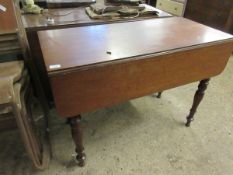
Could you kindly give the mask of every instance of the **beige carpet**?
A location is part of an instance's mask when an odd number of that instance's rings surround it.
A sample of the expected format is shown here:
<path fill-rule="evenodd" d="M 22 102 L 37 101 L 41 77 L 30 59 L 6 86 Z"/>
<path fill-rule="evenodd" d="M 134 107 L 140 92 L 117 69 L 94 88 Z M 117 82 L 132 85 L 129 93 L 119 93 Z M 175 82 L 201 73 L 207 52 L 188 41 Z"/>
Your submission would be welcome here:
<path fill-rule="evenodd" d="M 211 79 L 206 95 L 196 114 L 196 119 L 189 128 L 184 127 L 185 118 L 189 111 L 192 102 L 193 96 L 197 88 L 197 83 L 192 84 L 165 91 L 160 100 L 151 96 L 147 96 L 140 98 L 106 109 L 99 110 L 95 112 L 83 115 L 83 121 L 85 144 L 85 151 L 87 155 L 87 165 L 83 168 L 77 167 L 74 162 L 74 146 L 70 134 L 69 126 L 65 124 L 64 120 L 56 116 L 55 110 L 52 111 L 52 120 L 51 131 L 52 145 L 54 157 L 50 165 L 49 169 L 39 172 L 33 170 L 22 145 L 17 131 L 13 131 L 0 133 L 0 175 L 29 175 L 33 174 L 40 175 L 118 175 L 118 174 L 125 175 L 188 175 L 233 175 L 233 57 L 231 57 L 226 69 L 221 75 Z"/>

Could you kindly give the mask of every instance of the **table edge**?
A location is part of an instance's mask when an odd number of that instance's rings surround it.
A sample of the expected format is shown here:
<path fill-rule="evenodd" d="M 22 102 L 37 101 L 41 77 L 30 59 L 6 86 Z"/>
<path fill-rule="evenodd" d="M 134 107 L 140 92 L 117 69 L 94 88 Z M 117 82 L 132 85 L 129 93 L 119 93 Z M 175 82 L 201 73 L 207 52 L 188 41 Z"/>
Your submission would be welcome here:
<path fill-rule="evenodd" d="M 69 68 L 56 70 L 48 71 L 47 69 L 47 73 L 49 77 L 57 76 L 75 72 L 80 71 L 81 71 L 98 67 L 110 65 L 114 64 L 118 64 L 126 62 L 144 59 L 171 54 L 179 52 L 187 51 L 189 50 L 202 48 L 206 47 L 211 46 L 233 42 L 233 37 L 231 38 L 226 39 L 219 41 L 209 42 L 207 43 L 194 45 L 180 48 L 173 49 L 165 51 L 152 53 L 148 54 L 139 55 L 125 58 L 114 60 L 107 61 L 96 63 L 80 66 Z"/>

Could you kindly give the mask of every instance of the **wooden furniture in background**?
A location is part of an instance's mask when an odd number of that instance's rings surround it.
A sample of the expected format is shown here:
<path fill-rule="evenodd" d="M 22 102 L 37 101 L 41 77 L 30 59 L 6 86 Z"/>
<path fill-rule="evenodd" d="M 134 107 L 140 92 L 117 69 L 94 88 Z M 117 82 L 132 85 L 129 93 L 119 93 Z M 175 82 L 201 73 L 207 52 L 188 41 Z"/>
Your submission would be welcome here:
<path fill-rule="evenodd" d="M 60 29 L 65 28 L 87 26 L 94 25 L 98 25 L 106 23 L 110 23 L 121 22 L 142 20 L 150 18 L 162 18 L 171 17 L 173 16 L 158 9 L 156 10 L 159 12 L 158 16 L 154 16 L 142 17 L 132 19 L 132 18 L 127 19 L 123 18 L 119 19 L 113 19 L 93 20 L 89 18 L 85 12 L 85 7 L 79 7 L 81 8 L 55 9 L 49 9 L 49 13 L 39 14 L 37 15 L 33 14 L 29 14 L 17 15 L 21 17 L 18 21 L 22 25 L 19 29 L 23 28 L 22 33 L 24 33 L 26 37 L 25 43 L 28 58 L 26 61 L 31 73 L 32 78 L 35 84 L 35 87 L 37 91 L 38 96 L 45 112 L 43 113 L 48 114 L 49 109 L 48 102 L 53 100 L 50 90 L 49 80 L 47 76 L 47 72 L 40 48 L 39 38 L 37 32 L 50 29 Z M 54 18 L 55 22 L 52 26 L 47 23 L 47 17 Z M 74 123 L 74 131 L 79 122 L 79 120 L 75 121 L 71 119 L 70 124 Z M 17 14 L 21 14 L 18 6 L 16 3 L 16 10 Z"/>
<path fill-rule="evenodd" d="M 186 0 L 157 0 L 156 7 L 162 10 L 177 16 L 183 16 L 185 8 L 186 2 Z"/>
<path fill-rule="evenodd" d="M 146 0 L 146 2 L 145 0 L 146 4 L 148 4 L 155 7 L 156 5 L 157 0 Z"/>
<path fill-rule="evenodd" d="M 84 165 L 85 156 L 82 141 L 82 134 L 80 126 L 80 114 L 92 111 L 117 104 L 128 100 L 182 85 L 201 80 L 195 96 L 193 105 L 187 120 L 186 126 L 189 126 L 195 112 L 199 104 L 203 97 L 209 78 L 217 75 L 222 72 L 225 67 L 233 49 L 233 36 L 224 33 L 181 17 L 154 19 L 149 20 L 82 27 L 76 28 L 53 30 L 39 31 L 38 36 L 43 56 L 51 86 L 57 111 L 59 115 L 69 119 L 71 126 L 73 138 L 76 145 L 77 157 L 80 166 Z"/>
<path fill-rule="evenodd" d="M 230 15 L 228 17 L 227 21 L 225 25 L 225 30 L 224 28 L 225 31 L 230 33 L 233 34 L 233 6 L 230 13 Z"/>
<path fill-rule="evenodd" d="M 85 12 L 85 7 L 81 7 L 79 8 L 73 8 L 53 9 L 49 9 L 49 13 L 40 14 L 36 15 L 32 14 L 26 14 L 22 15 L 22 22 L 25 29 L 29 45 L 29 49 L 32 55 L 32 61 L 36 68 L 36 71 L 43 86 L 40 90 L 44 90 L 48 101 L 52 101 L 52 94 L 50 88 L 49 81 L 47 77 L 47 74 L 44 62 L 41 58 L 41 55 L 37 31 L 52 29 L 57 29 L 73 27 L 77 27 L 93 25 L 97 25 L 107 23 L 114 23 L 119 22 L 134 21 L 155 18 L 160 18 L 173 17 L 171 15 L 158 9 L 156 10 L 159 12 L 158 16 L 153 15 L 151 16 L 141 17 L 132 19 L 132 18 L 127 19 L 123 18 L 109 19 L 94 20 L 89 18 L 89 17 Z M 51 17 L 54 18 L 55 22 L 53 25 L 48 25 L 47 21 L 47 17 Z M 69 15 L 63 15 L 67 13 Z"/>
<path fill-rule="evenodd" d="M 8 33 L 12 33 L 16 32 L 17 25 L 15 17 L 14 9 L 12 0 L 0 0 L 0 5 L 4 6 L 6 9 L 6 11 L 4 11 L 0 10 L 0 34 Z"/>
<path fill-rule="evenodd" d="M 0 12 L 0 63 L 5 61 L 12 60 L 16 60 L 16 55 L 21 53 L 21 50 L 19 42 L 18 43 L 17 26 L 12 0 L 0 0 L 0 7 L 1 5 Z M 6 114 L 5 115 L 1 115 L 0 120 L 0 130 L 4 130 L 9 129 L 16 128 L 16 124 L 15 119 L 13 116 L 14 115 Z"/>
<path fill-rule="evenodd" d="M 215 28 L 221 30 L 228 32 L 232 34 L 233 34 L 233 20 L 232 16 L 233 2 L 232 0 L 187 0 L 187 3 L 185 12 L 184 17 L 201 23 Z M 227 24 L 227 29 L 226 27 Z"/>
<path fill-rule="evenodd" d="M 18 35 L 15 31 L 14 33 L 8 33 L 0 34 L 0 56 L 4 55 L 14 55 L 21 54 L 22 52 L 20 44 L 18 39 Z M 0 61 L 1 63 L 1 59 L 0 57 Z M 11 56 L 13 57 L 15 56 Z"/>
<path fill-rule="evenodd" d="M 11 124 L 16 121 L 16 125 L 18 129 L 26 151 L 35 168 L 40 169 L 44 169 L 48 166 L 50 157 L 48 130 L 44 131 L 36 130 L 36 126 L 33 122 L 34 119 L 30 109 L 30 105 L 32 104 L 32 100 L 31 100 L 33 96 L 32 91 L 30 80 L 26 70 L 23 70 L 24 66 L 22 59 L 27 63 L 27 67 L 31 68 L 31 64 L 27 62 L 28 55 L 26 55 L 27 48 L 23 47 L 28 43 L 25 40 L 24 30 L 21 26 L 21 20 L 20 18 L 21 12 L 18 10 L 14 0 L 0 0 L 0 5 L 3 5 L 3 11 L 0 10 L 0 62 L 5 62 L 0 64 L 1 93 L 2 91 L 1 98 L 9 98 L 9 93 L 5 93 L 6 89 L 11 92 L 9 102 L 5 103 L 1 102 L 0 113 L 2 112 L 1 109 L 3 109 L 3 115 L 0 116 L 0 122 L 4 122 L 0 127 L 4 124 L 5 129 L 7 124 Z M 7 114 L 5 108 L 6 106 L 12 108 Z M 12 86 L 6 86 L 6 82 L 12 82 Z M 12 61 L 10 60 L 20 59 L 21 61 Z M 35 72 L 30 68 L 30 74 Z M 41 88 L 37 84 L 33 87 Z M 14 77 L 18 77 L 17 82 L 16 80 L 12 81 L 12 79 L 17 79 Z M 44 134 L 43 144 L 41 139 Z M 18 75 L 18 74 L 23 71 L 22 75 Z M 38 137 L 37 133 L 40 133 L 40 137 Z M 38 94 L 39 98 L 41 97 L 41 94 Z M 4 11 L 5 7 L 7 11 Z M 9 59 L 5 59 L 6 56 Z M 38 81 L 35 78 L 34 81 Z M 12 120 L 9 120 L 11 116 Z M 46 127 L 47 130 L 47 124 Z"/>
<path fill-rule="evenodd" d="M 0 56 L 8 54 L 14 54 L 12 55 L 21 54 L 21 48 L 18 39 L 17 29 L 17 25 L 14 8 L 12 0 L 0 0 L 0 5 L 7 10 L 3 11 L 5 10 L 0 10 Z M 0 60 L 1 62 L 1 57 Z"/>

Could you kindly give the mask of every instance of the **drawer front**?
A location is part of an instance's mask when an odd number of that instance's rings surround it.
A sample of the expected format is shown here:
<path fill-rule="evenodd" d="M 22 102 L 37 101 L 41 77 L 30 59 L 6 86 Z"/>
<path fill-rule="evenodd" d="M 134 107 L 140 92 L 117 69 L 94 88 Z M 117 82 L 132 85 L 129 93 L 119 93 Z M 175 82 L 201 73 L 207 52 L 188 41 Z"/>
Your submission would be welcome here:
<path fill-rule="evenodd" d="M 169 0 L 158 0 L 156 6 L 158 8 L 169 13 L 174 14 L 172 15 L 182 16 L 184 5 L 184 4 L 177 2 Z"/>

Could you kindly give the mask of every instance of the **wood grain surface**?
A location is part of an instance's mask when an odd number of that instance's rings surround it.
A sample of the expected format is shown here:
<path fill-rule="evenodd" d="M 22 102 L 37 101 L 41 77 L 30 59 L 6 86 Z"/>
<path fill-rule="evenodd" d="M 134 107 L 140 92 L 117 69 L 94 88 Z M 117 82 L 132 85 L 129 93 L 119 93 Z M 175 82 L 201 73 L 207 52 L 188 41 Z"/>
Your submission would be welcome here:
<path fill-rule="evenodd" d="M 106 23 L 119 22 L 134 21 L 147 19 L 156 18 L 161 18 L 172 17 L 172 15 L 161 10 L 155 8 L 157 12 L 159 12 L 158 16 L 152 15 L 143 17 L 133 18 L 119 18 L 109 19 L 107 18 L 96 20 L 91 19 L 86 13 L 85 11 L 85 7 L 79 7 L 77 8 L 67 8 L 53 9 L 49 9 L 49 13 L 37 14 L 39 15 L 31 14 L 26 14 L 22 15 L 22 21 L 24 26 L 27 31 L 33 31 L 44 30 L 60 28 L 65 28 L 81 26 L 94 25 Z M 56 22 L 52 25 L 47 24 L 47 17 L 52 17 L 55 21 Z"/>
<path fill-rule="evenodd" d="M 152 15 L 134 18 L 115 18 L 113 19 L 105 18 L 101 20 L 94 20 L 89 18 L 85 11 L 85 7 L 80 7 L 78 8 L 72 8 L 52 9 L 48 9 L 48 12 L 40 14 L 25 14 L 19 15 L 21 19 L 24 28 L 26 32 L 27 36 L 28 43 L 31 56 L 31 61 L 34 66 L 37 70 L 32 72 L 39 72 L 39 76 L 34 76 L 33 79 L 39 79 L 38 83 L 42 82 L 42 88 L 37 87 L 40 91 L 44 91 L 46 95 L 47 101 L 53 101 L 48 79 L 47 75 L 46 66 L 45 68 L 43 57 L 41 57 L 41 50 L 38 38 L 37 31 L 42 30 L 57 29 L 75 27 L 85 26 L 98 25 L 108 23 L 118 23 L 148 19 L 155 18 L 161 18 L 172 17 L 172 15 L 157 9 L 155 10 L 160 13 L 157 15 Z M 54 24 L 50 26 L 47 22 L 47 18 L 50 17 L 54 19 Z M 98 2 L 102 0 L 97 0 Z M 41 103 L 45 104 L 46 102 Z"/>
<path fill-rule="evenodd" d="M 17 24 L 16 22 L 14 10 L 12 0 L 0 0 L 0 5 L 4 6 L 6 9 L 6 11 L 5 12 L 1 10 L 0 11 L 0 34 L 8 33 L 12 33 L 16 32 Z"/>
<path fill-rule="evenodd" d="M 125 101 L 152 93 L 208 78 L 219 74 L 224 68 L 233 50 L 233 43 L 232 36 L 186 19 L 178 17 L 171 18 L 141 21 L 129 23 L 110 24 L 99 26 L 84 27 L 68 29 L 45 31 L 38 32 L 39 38 L 53 93 L 54 99 L 58 113 L 64 117 L 71 117 L 78 114 L 92 111 L 117 104 Z M 62 66 L 54 71 L 48 69 L 51 64 L 59 64 Z M 109 55 L 106 51 L 113 53 Z"/>
<path fill-rule="evenodd" d="M 53 75 L 50 79 L 52 89 L 57 110 L 60 115 L 64 117 L 70 117 L 82 113 L 93 111 L 102 108 L 107 107 L 135 98 L 163 90 L 176 87 L 182 85 L 204 79 L 217 75 L 223 70 L 228 60 L 233 49 L 233 42 L 228 43 L 182 51 L 137 60 L 133 59 L 130 61 L 123 62 L 102 66 L 91 67 L 87 69 L 74 71 L 67 73 Z"/>
<path fill-rule="evenodd" d="M 182 48 L 201 45 L 209 44 L 229 39 L 233 39 L 231 35 L 222 32 L 211 28 L 181 17 L 174 17 L 172 18 L 154 19 L 127 23 L 109 24 L 103 25 L 82 27 L 65 29 L 41 31 L 38 32 L 39 39 L 46 67 L 48 72 L 76 68 L 89 65 L 93 65 L 116 60 L 151 54 L 159 53 Z"/>

